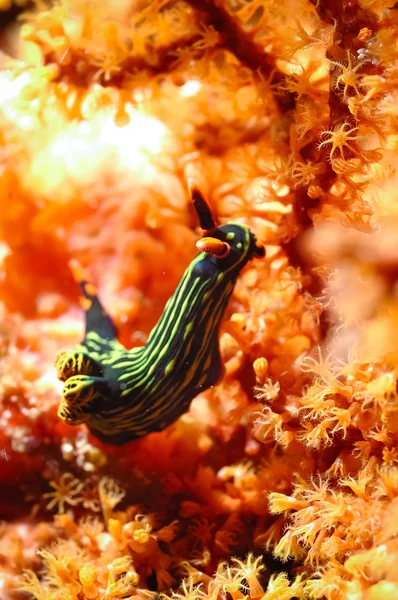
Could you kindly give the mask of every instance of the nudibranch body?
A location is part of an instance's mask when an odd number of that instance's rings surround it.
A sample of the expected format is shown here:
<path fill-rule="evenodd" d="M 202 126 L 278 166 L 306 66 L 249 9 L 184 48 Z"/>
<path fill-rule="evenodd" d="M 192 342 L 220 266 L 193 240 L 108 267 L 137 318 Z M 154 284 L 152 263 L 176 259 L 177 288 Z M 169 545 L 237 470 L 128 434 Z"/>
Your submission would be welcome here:
<path fill-rule="evenodd" d="M 223 370 L 219 350 L 219 327 L 237 279 L 243 267 L 255 256 L 264 257 L 264 249 L 257 245 L 255 235 L 245 226 L 233 222 L 216 228 L 208 204 L 192 182 L 190 189 L 201 227 L 208 237 L 200 239 L 196 246 L 202 251 L 193 260 L 186 270 L 176 290 L 167 303 L 163 313 L 144 346 L 128 350 L 118 342 L 116 329 L 109 315 L 104 311 L 93 285 L 79 268 L 74 268 L 83 294 L 82 303 L 86 316 L 86 331 L 84 339 L 72 352 L 60 353 L 56 364 L 59 378 L 64 381 L 63 397 L 57 414 L 69 424 L 85 423 L 91 432 L 102 441 L 115 445 L 121 445 L 156 431 L 161 431 L 180 417 L 188 408 L 194 397 L 217 383 Z"/>

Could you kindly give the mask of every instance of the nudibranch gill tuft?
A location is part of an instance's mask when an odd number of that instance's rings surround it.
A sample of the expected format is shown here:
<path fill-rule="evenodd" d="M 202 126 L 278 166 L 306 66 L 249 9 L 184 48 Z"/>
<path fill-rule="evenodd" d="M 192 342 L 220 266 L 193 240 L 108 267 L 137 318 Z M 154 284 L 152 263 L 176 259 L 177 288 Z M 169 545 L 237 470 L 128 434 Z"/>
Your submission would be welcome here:
<path fill-rule="evenodd" d="M 208 204 L 195 182 L 189 179 L 188 186 L 204 237 L 196 243 L 200 251 L 187 268 L 176 290 L 167 303 L 163 313 L 144 346 L 128 350 L 118 342 L 115 325 L 100 303 L 95 287 L 77 262 L 71 260 L 71 268 L 82 292 L 81 305 L 85 312 L 86 330 L 84 340 L 71 351 L 58 353 L 56 364 L 58 376 L 64 382 L 63 395 L 58 411 L 59 417 L 69 424 L 75 425 L 84 423 L 94 435 L 104 442 L 115 445 L 121 445 L 156 431 L 161 431 L 178 419 L 187 410 L 194 397 L 217 383 L 222 373 L 222 365 L 219 349 L 219 326 L 238 277 L 243 267 L 254 257 L 265 257 L 264 248 L 258 245 L 252 232 L 242 224 L 230 223 L 217 227 Z"/>

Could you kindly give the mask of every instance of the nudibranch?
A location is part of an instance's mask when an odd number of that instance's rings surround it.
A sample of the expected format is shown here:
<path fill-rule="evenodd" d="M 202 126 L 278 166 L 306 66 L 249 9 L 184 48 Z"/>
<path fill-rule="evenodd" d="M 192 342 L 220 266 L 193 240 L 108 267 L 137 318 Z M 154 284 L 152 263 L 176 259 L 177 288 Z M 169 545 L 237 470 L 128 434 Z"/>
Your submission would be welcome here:
<path fill-rule="evenodd" d="M 178 419 L 187 410 L 195 396 L 216 384 L 223 372 L 219 348 L 219 327 L 237 279 L 242 269 L 252 258 L 265 256 L 264 248 L 257 244 L 254 234 L 244 225 L 233 222 L 217 227 L 208 204 L 195 182 L 190 179 L 188 186 L 204 237 L 196 243 L 199 253 L 188 266 L 176 290 L 167 303 L 163 313 L 144 346 L 128 350 L 118 342 L 115 325 L 102 306 L 95 288 L 76 261 L 70 263 L 82 293 L 81 304 L 85 312 L 86 330 L 84 340 L 71 351 L 58 353 L 56 364 L 58 376 L 64 382 L 63 395 L 58 411 L 59 417 L 67 423 L 74 425 L 85 423 L 91 433 L 104 442 L 114 445 L 122 445 L 156 431 L 161 431 Z"/>

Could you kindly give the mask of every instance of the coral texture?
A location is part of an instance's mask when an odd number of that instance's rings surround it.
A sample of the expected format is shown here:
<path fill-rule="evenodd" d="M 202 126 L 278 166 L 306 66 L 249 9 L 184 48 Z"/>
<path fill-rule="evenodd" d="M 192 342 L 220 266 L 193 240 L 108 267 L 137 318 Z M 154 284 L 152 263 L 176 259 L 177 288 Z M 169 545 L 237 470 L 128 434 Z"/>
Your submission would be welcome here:
<path fill-rule="evenodd" d="M 25 6 L 2 0 L 0 87 L 0 599 L 95 600 L 167 598 L 177 600 L 258 599 L 395 600 L 398 596 L 398 171 L 398 11 L 393 0 L 57 0 Z M 61 387 L 53 366 L 58 349 L 72 348 L 83 336 L 83 318 L 68 261 L 75 257 L 89 272 L 120 331 L 120 339 L 128 348 L 143 344 L 195 252 L 196 223 L 185 185 L 189 176 L 199 181 L 220 223 L 236 220 L 250 227 L 266 249 L 266 258 L 249 264 L 240 277 L 223 322 L 219 341 L 226 374 L 220 384 L 195 399 L 189 411 L 168 429 L 122 447 L 103 445 L 82 426 L 69 427 L 56 416 Z"/>

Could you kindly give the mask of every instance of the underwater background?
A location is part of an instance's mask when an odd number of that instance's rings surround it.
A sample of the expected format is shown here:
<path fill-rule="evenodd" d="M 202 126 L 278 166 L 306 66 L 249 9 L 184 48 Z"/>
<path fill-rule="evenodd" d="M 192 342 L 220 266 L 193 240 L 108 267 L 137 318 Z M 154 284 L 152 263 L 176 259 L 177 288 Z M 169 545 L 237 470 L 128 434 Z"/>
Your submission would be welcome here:
<path fill-rule="evenodd" d="M 115 599 L 250 600 L 396 600 L 398 595 L 398 11 L 393 0 L 67 0 L 24 2 L 0 2 L 0 600 L 111 600 Z M 249 262 L 239 277 L 222 322 L 219 339 L 224 375 L 219 384 L 197 396 L 186 413 L 166 429 L 120 447 L 100 442 L 84 425 L 69 426 L 56 415 L 63 390 L 54 366 L 59 350 L 71 350 L 84 336 L 84 316 L 69 261 L 74 258 L 87 270 L 117 327 L 120 341 L 129 349 L 144 344 L 193 257 L 200 234 L 187 188 L 188 178 L 195 178 L 219 223 L 237 222 L 250 228 L 267 252 L 265 258 Z"/>

